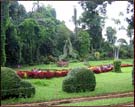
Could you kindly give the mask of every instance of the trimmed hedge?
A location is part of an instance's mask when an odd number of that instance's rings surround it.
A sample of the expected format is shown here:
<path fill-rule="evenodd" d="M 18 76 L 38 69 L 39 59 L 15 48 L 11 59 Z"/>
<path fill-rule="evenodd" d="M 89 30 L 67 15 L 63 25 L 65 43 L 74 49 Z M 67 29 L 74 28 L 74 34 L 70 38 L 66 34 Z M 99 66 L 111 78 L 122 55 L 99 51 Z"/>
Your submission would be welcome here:
<path fill-rule="evenodd" d="M 95 90 L 96 82 L 94 73 L 88 69 L 83 67 L 84 68 L 76 68 L 70 71 L 67 76 L 63 81 L 62 88 L 63 91 L 71 93 L 72 92 L 79 92 L 84 91 L 82 92 L 87 91 L 93 91 Z"/>
<path fill-rule="evenodd" d="M 15 97 L 22 97 L 22 95 L 26 97 L 31 97 L 34 93 L 35 95 L 35 91 L 34 91 L 35 89 L 30 83 L 22 81 L 20 77 L 17 75 L 13 69 L 5 67 L 1 67 L 1 98 L 3 99 Z M 22 87 L 24 88 L 20 90 L 21 87 Z M 27 90 L 27 91 L 25 94 L 24 92 Z M 31 88 L 28 87 L 32 87 L 32 91 Z M 29 94 L 28 92 L 29 89 Z M 23 95 L 22 93 L 23 91 Z"/>
<path fill-rule="evenodd" d="M 33 85 L 32 87 L 32 84 L 26 81 L 21 80 L 23 81 L 20 82 L 19 93 L 19 97 L 25 97 L 29 98 L 33 95 L 35 94 L 35 89 Z"/>
<path fill-rule="evenodd" d="M 121 69 L 121 60 L 117 60 L 119 59 L 115 60 L 114 59 L 113 65 L 114 63 L 114 72 L 118 72 L 118 73 L 122 72 Z"/>

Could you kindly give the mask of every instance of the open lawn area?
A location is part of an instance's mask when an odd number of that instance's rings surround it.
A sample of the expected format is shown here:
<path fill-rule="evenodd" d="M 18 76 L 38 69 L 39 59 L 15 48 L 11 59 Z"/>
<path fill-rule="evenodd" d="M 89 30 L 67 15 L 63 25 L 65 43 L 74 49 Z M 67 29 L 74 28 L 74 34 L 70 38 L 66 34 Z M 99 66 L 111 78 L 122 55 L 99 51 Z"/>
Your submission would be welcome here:
<path fill-rule="evenodd" d="M 62 82 L 65 77 L 56 78 L 48 79 L 26 79 L 24 80 L 28 81 L 33 84 L 36 88 L 36 93 L 34 97 L 30 98 L 23 98 L 2 100 L 1 103 L 4 104 L 11 104 L 22 103 L 39 102 L 47 101 L 51 100 L 67 98 L 79 97 L 88 96 L 96 96 L 105 94 L 109 93 L 118 92 L 116 93 L 125 92 L 133 91 L 132 80 L 132 74 L 131 76 L 132 67 L 123 67 L 122 69 L 122 73 L 108 72 L 107 73 L 95 74 L 96 78 L 96 86 L 95 91 L 89 92 L 70 93 L 63 92 L 62 89 Z M 108 60 L 106 61 L 90 61 L 90 63 L 91 65 L 110 64 L 112 63 L 112 60 Z M 51 66 L 50 70 L 51 69 L 53 69 L 57 66 L 53 65 L 39 65 L 34 67 L 40 68 L 40 67 L 45 69 Z M 69 68 L 80 66 L 83 66 L 83 63 L 71 63 L 71 67 L 70 65 Z M 122 63 L 131 64 L 132 62 L 133 61 L 129 59 L 127 60 L 122 60 Z M 31 67 L 21 68 L 24 69 L 29 69 L 33 68 L 33 66 Z"/>

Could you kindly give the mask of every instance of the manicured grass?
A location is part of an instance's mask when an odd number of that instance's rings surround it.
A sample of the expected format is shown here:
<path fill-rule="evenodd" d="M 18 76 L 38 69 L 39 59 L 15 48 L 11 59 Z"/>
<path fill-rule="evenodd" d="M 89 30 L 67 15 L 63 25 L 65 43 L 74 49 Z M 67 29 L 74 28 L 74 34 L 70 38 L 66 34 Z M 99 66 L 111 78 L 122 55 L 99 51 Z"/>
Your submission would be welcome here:
<path fill-rule="evenodd" d="M 57 65 L 55 64 L 44 64 L 32 66 L 23 67 L 19 69 L 17 68 L 14 69 L 17 70 L 32 70 L 33 68 L 42 69 L 55 69 L 59 70 L 64 69 L 71 69 L 77 67 L 85 67 L 84 62 L 72 62 L 74 63 L 69 63 L 69 66 L 67 67 L 57 67 Z M 113 60 L 102 60 L 98 61 L 89 61 L 89 64 L 92 66 L 99 65 L 112 64 L 113 62 Z M 133 60 L 131 59 L 121 59 L 123 64 L 132 64 L 133 62 Z"/>
<path fill-rule="evenodd" d="M 70 98 L 76 97 L 91 96 L 96 96 L 108 93 L 117 92 L 124 92 L 133 91 L 132 80 L 132 74 L 131 76 L 132 67 L 124 67 L 126 68 L 122 68 L 123 73 L 106 72 L 108 73 L 95 74 L 96 78 L 96 82 L 97 82 L 95 91 L 89 92 L 71 93 L 67 93 L 62 91 L 62 82 L 64 78 L 65 77 L 60 78 L 44 79 L 26 79 L 26 81 L 28 81 L 32 83 L 36 88 L 36 93 L 34 97 L 30 98 L 24 98 L 14 99 L 2 100 L 1 103 L 4 104 L 24 103 L 31 102 L 40 102 L 57 99 Z"/>
<path fill-rule="evenodd" d="M 59 106 L 100 106 L 113 105 L 121 104 L 126 103 L 134 102 L 134 98 L 132 97 L 124 97 L 122 98 L 114 98 L 104 99 L 91 101 L 83 102 L 79 102 L 75 103 L 63 104 Z"/>

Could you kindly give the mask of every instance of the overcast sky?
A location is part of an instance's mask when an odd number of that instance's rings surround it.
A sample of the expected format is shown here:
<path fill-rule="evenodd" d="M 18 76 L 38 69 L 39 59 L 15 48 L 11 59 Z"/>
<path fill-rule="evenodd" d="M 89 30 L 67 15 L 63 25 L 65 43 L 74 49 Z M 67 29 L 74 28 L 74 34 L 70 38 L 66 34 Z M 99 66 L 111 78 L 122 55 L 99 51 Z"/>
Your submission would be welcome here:
<path fill-rule="evenodd" d="M 72 21 L 71 22 L 72 18 L 72 17 L 74 13 L 73 8 L 74 10 L 74 5 L 77 9 L 77 15 L 78 19 L 79 17 L 83 11 L 81 7 L 78 3 L 78 1 L 41 1 L 38 3 L 44 4 L 46 7 L 49 3 L 53 8 L 55 8 L 57 15 L 57 19 L 62 20 L 60 21 L 65 21 L 66 26 L 71 30 L 73 31 L 74 29 L 74 25 Z M 126 14 L 127 2 L 125 1 L 117 1 L 113 3 L 112 4 L 107 6 L 107 15 L 108 19 L 106 19 L 105 28 L 107 27 L 108 26 L 113 26 L 111 27 L 115 28 L 119 27 L 118 26 L 117 27 L 111 19 L 113 18 L 122 20 L 121 21 L 123 26 L 127 27 L 128 24 L 127 24 L 126 20 L 122 17 L 119 16 L 119 12 L 123 12 L 125 17 Z M 19 1 L 19 3 L 23 4 L 26 9 L 27 12 L 32 10 L 33 2 L 36 2 L 34 1 Z M 116 34 L 117 38 L 125 38 L 127 41 L 128 43 L 129 39 L 127 38 L 126 31 L 122 30 L 120 31 L 118 31 L 117 36 Z M 104 37 L 105 31 L 105 29 L 104 29 L 102 33 Z"/>

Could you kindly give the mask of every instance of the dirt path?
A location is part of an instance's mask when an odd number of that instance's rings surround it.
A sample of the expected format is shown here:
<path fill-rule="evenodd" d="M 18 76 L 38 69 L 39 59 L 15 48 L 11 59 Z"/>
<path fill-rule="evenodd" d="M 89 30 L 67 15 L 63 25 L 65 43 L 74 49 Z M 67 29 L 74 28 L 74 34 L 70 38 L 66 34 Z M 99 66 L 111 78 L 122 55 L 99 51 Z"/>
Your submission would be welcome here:
<path fill-rule="evenodd" d="M 13 107 L 20 106 L 18 107 L 22 106 L 26 106 L 24 107 L 29 106 L 50 106 L 54 105 L 52 106 L 68 103 L 81 102 L 85 101 L 89 101 L 102 99 L 115 98 L 123 97 L 134 96 L 134 92 L 128 92 L 124 93 L 114 93 L 102 95 L 91 97 L 84 97 L 72 98 L 68 98 L 60 100 L 54 100 L 46 102 L 34 103 L 22 104 L 8 105 L 4 105 L 1 107 L 11 106 L 9 107 Z M 127 104 L 127 107 L 128 107 L 129 104 Z M 133 105 L 132 103 L 131 105 Z"/>

